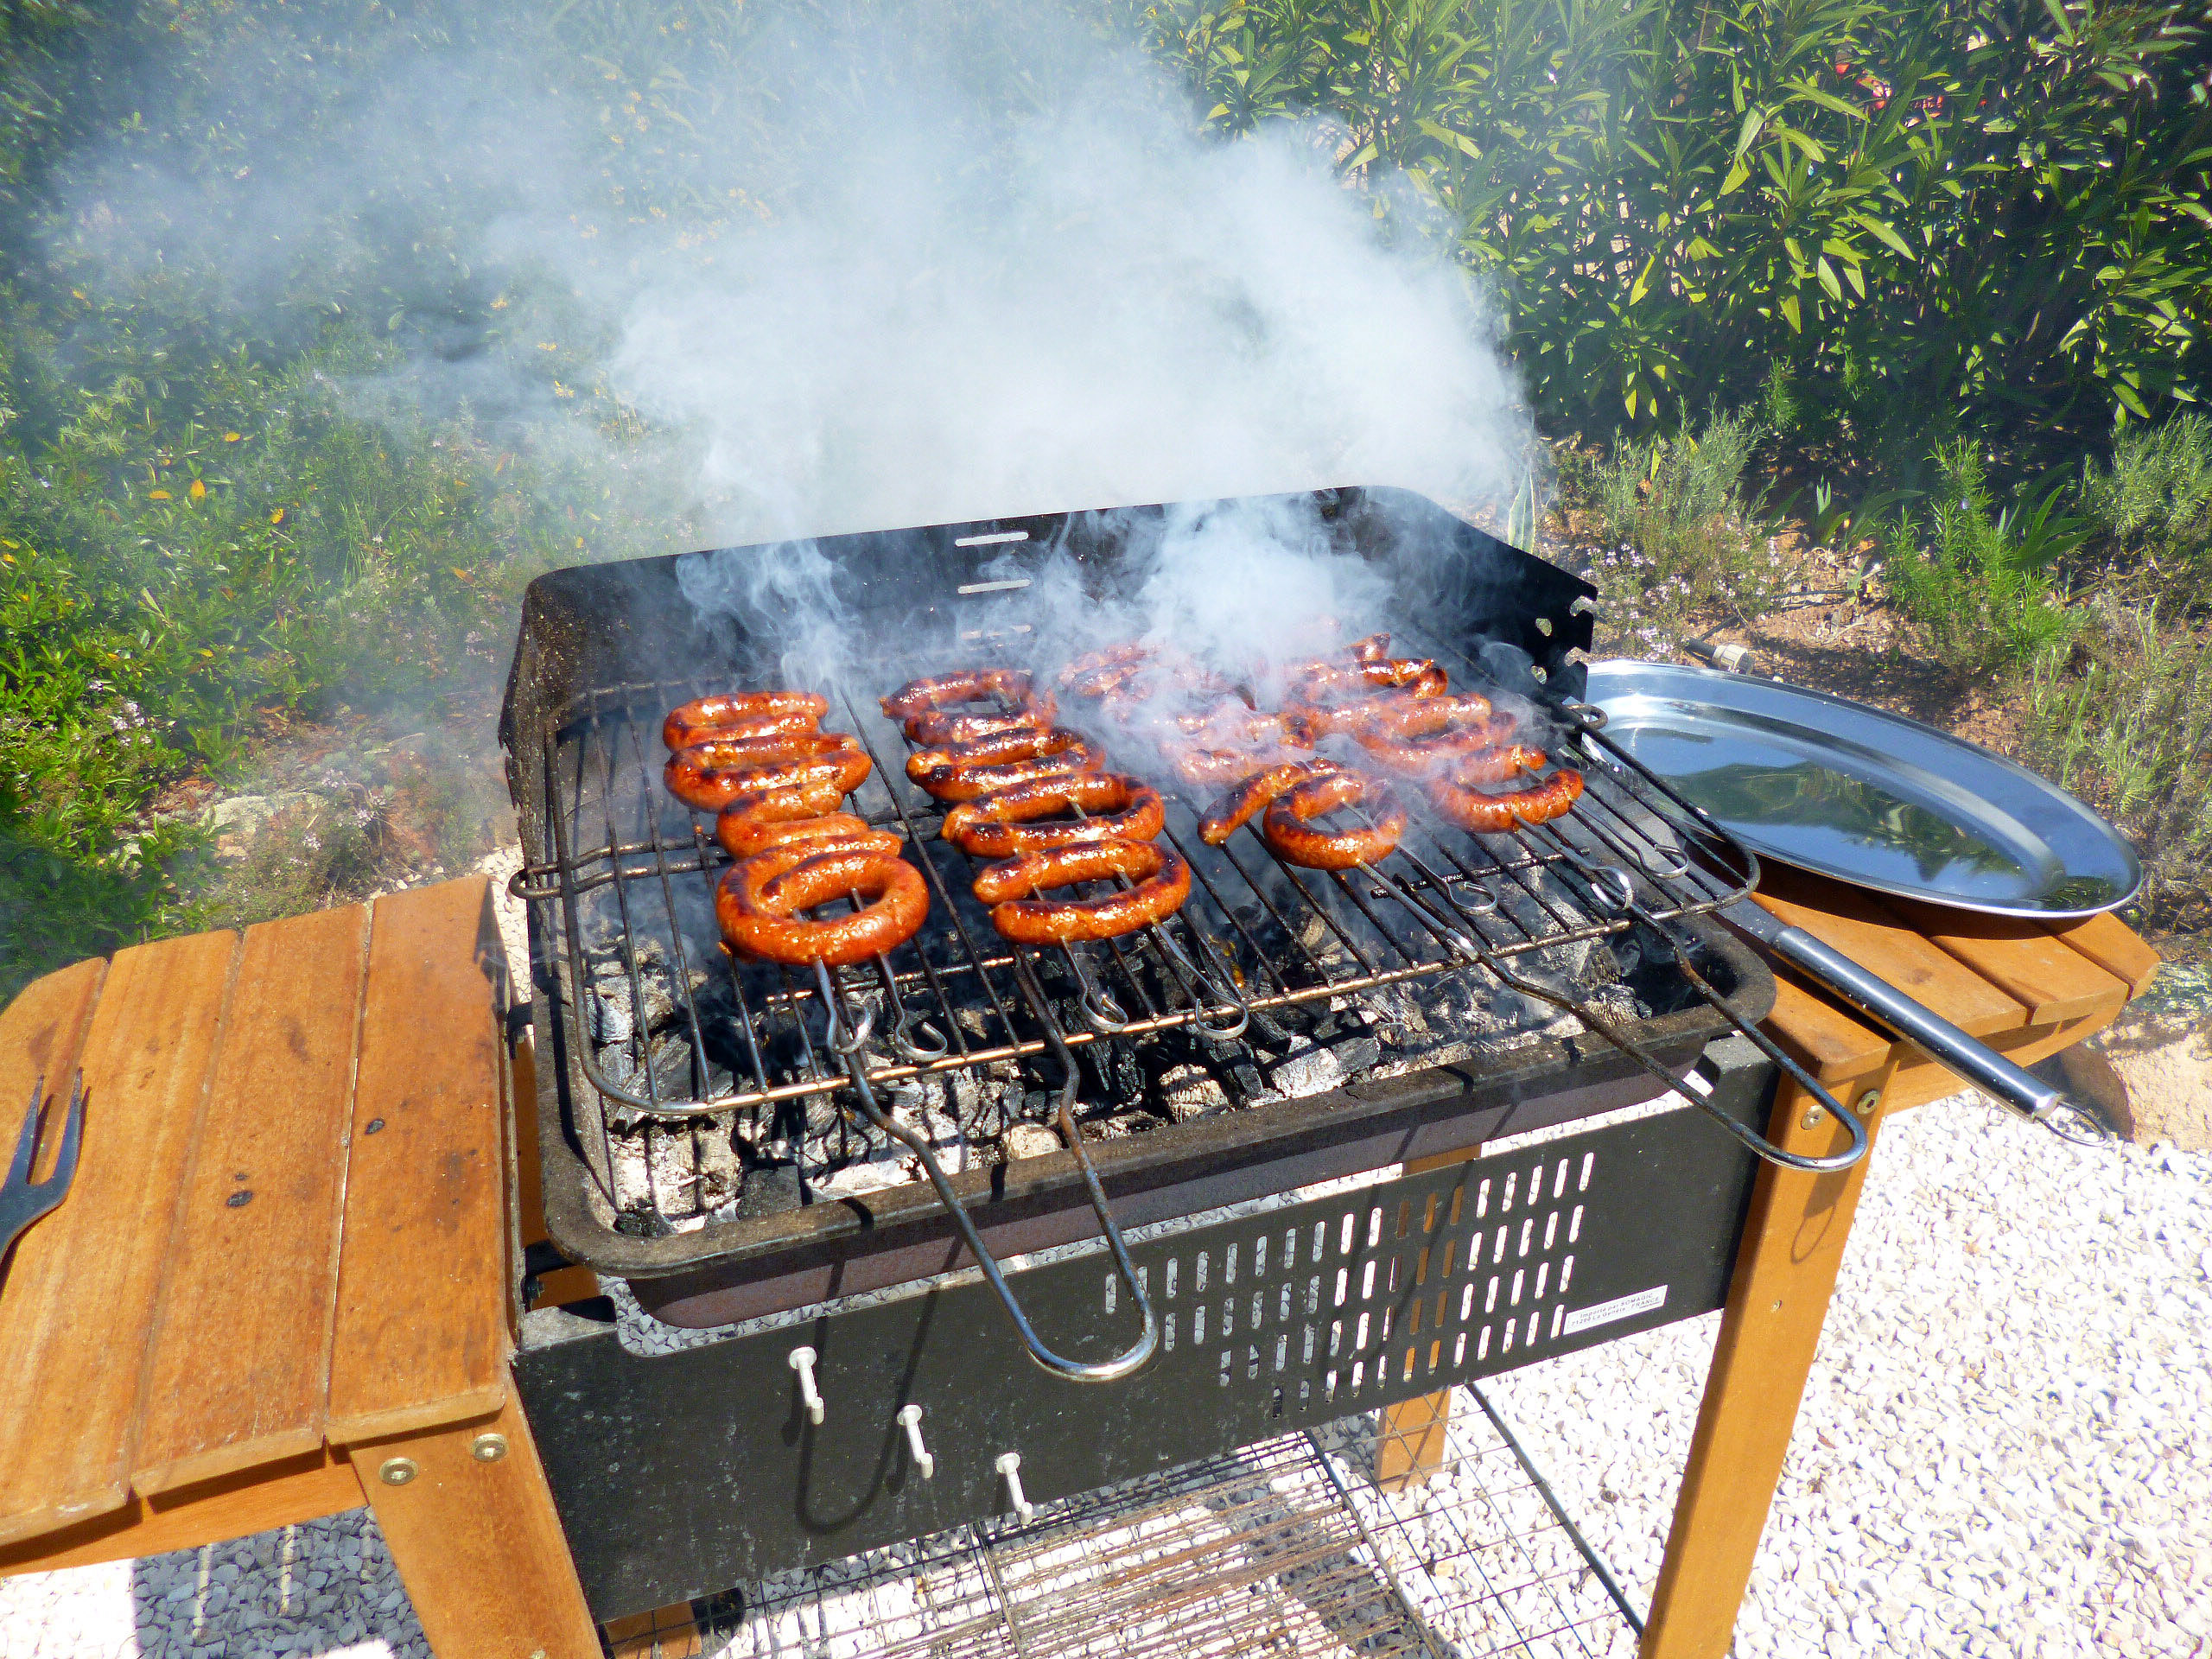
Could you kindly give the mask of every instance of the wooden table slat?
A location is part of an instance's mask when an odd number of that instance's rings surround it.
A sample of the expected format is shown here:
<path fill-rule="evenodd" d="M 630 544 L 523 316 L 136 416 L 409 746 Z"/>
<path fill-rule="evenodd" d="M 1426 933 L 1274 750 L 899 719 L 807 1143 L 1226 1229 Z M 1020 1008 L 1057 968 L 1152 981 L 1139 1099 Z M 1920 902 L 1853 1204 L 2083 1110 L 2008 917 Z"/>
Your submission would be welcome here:
<path fill-rule="evenodd" d="M 46 1104 L 42 1116 L 46 1127 L 31 1179 L 37 1181 L 49 1175 L 60 1143 L 63 1124 L 80 1045 L 108 965 L 103 958 L 77 963 L 35 981 L 0 1013 L 0 1172 L 10 1166 L 33 1090 L 43 1080 Z"/>
<path fill-rule="evenodd" d="M 347 1178 L 327 1433 L 336 1444 L 398 1433 L 498 1410 L 506 1397 L 507 1324 L 505 1181 L 499 1021 L 505 959 L 482 879 L 395 893 L 376 901 L 372 924 Z"/>
<path fill-rule="evenodd" d="M 318 1448 L 322 1443 L 339 1253 L 340 1208 L 370 910 L 353 906 L 256 925 L 245 935 L 232 1008 L 210 1088 L 207 1119 L 186 1184 L 175 1249 L 150 1362 L 147 1410 L 131 1483 L 140 1492 L 160 1492 Z"/>
<path fill-rule="evenodd" d="M 68 1198 L 18 1242 L 0 1305 L 0 1544 L 54 1529 L 120 1508 L 129 1498 L 148 1334 L 162 1290 L 183 1169 L 198 1129 L 237 953 L 238 937 L 226 932 L 165 941 L 119 951 L 111 965 L 84 1042 L 81 1062 L 88 1090 L 79 1163 Z"/>
<path fill-rule="evenodd" d="M 1769 959 L 1775 970 L 1777 993 L 1774 1008 L 1766 1024 L 1767 1033 L 1819 1080 L 1829 1084 L 1859 1077 L 1878 1067 L 1893 1046 L 1893 1038 L 1827 994 L 1809 988 Z"/>
<path fill-rule="evenodd" d="M 2096 964 L 2128 983 L 2130 1000 L 2145 993 L 2163 961 L 2158 951 L 2112 914 L 2106 913 L 2052 929 L 2053 935 Z"/>
<path fill-rule="evenodd" d="M 1885 902 L 1904 925 L 1973 969 L 2024 1007 L 2028 1026 L 2054 1025 L 2099 1012 L 2115 1013 L 2131 994 L 2126 983 L 2037 923 L 1891 899 Z"/>
<path fill-rule="evenodd" d="M 1969 1034 L 1984 1035 L 2027 1024 L 2026 1008 L 1974 969 L 1913 931 L 1870 895 L 1777 869 L 1770 874 L 1756 897 L 1771 912 L 1821 940 L 1915 1000 L 1937 1010 Z"/>

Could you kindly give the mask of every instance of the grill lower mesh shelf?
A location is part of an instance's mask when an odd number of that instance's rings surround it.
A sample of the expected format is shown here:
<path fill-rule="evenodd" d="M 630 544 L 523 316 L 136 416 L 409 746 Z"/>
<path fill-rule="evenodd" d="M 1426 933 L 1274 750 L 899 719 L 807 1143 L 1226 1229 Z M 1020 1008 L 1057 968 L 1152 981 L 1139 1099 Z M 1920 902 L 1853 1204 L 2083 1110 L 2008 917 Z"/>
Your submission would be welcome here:
<path fill-rule="evenodd" d="M 1413 1454 L 1383 1420 L 1358 1417 L 1041 1508 L 1029 1523 L 997 1520 L 747 1586 L 709 1624 L 709 1649 L 735 1659 L 800 1652 L 823 1659 L 1195 1659 L 1260 1653 L 1282 1659 L 1524 1656 L 1533 1659 L 1627 1659 L 1637 1645 L 1631 1614 L 1534 1468 L 1470 1388 L 1455 1389 L 1450 1427 L 1422 1438 L 1426 1480 L 1393 1493 L 1376 1484 L 1376 1462 Z"/>

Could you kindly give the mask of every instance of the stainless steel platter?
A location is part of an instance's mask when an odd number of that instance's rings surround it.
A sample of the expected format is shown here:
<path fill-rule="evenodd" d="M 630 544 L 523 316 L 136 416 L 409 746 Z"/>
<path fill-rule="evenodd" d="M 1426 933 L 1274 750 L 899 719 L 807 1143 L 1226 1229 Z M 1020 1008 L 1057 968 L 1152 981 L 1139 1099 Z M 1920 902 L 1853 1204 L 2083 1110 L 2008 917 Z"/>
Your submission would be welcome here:
<path fill-rule="evenodd" d="M 1686 666 L 1612 659 L 1590 664 L 1587 698 L 1607 715 L 1606 735 L 1764 857 L 1887 893 L 1998 915 L 2052 920 L 2083 918 L 2126 903 L 2143 878 L 2134 849 L 2110 825 L 2074 797 L 2015 762 L 1904 716 L 1774 680 Z"/>

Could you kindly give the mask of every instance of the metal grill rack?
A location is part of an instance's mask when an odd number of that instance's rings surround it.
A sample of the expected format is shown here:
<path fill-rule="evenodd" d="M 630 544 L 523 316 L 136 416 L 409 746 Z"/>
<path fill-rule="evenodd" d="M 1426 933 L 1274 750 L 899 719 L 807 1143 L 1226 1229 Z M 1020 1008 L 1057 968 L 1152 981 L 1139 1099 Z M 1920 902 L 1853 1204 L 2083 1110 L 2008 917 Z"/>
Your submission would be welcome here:
<path fill-rule="evenodd" d="M 1144 1659 L 1237 1654 L 1473 1659 L 1505 1655 L 1582 1659 L 1633 1654 L 1639 1621 L 1486 1399 L 1471 1388 L 1455 1390 L 1455 1415 L 1426 1447 L 1424 1479 L 1389 1492 L 1375 1483 L 1376 1419 L 1361 1417 L 1039 1508 L 1027 1523 L 1008 1516 L 746 1587 L 736 1615 L 712 1627 L 729 1659 L 791 1652 L 903 1659 Z"/>
<path fill-rule="evenodd" d="M 1172 794 L 1166 839 L 1192 865 L 1192 898 L 1171 922 L 1103 945 L 1037 950 L 1007 949 L 967 893 L 976 865 L 936 836 L 942 810 L 904 779 L 905 741 L 861 695 L 842 696 L 823 724 L 855 734 L 874 764 L 853 806 L 866 819 L 904 836 L 931 887 L 931 913 L 922 931 L 885 960 L 837 976 L 839 998 L 880 1014 L 884 1039 L 867 1071 L 874 1086 L 1039 1056 L 1059 1033 L 1070 1046 L 1191 1026 L 1233 1037 L 1250 1015 L 1476 969 L 1548 1001 L 1561 1002 L 1540 976 L 1522 976 L 1511 965 L 1544 949 L 1657 928 L 1721 907 L 1747 892 L 1756 867 L 1699 834 L 1675 834 L 1688 814 L 1593 730 L 1582 729 L 1586 794 L 1567 819 L 1510 836 L 1472 836 L 1417 808 L 1414 832 L 1381 865 L 1330 875 L 1285 865 L 1253 830 L 1217 851 L 1193 833 L 1200 801 Z M 551 855 L 515 878 L 563 947 L 562 999 L 578 1060 L 615 1131 L 738 1115 L 753 1136 L 782 1105 L 846 1087 L 845 1070 L 824 1047 L 818 995 L 807 975 L 765 966 L 730 969 L 714 939 L 712 889 L 727 863 L 705 816 L 690 812 L 662 787 L 658 721 L 666 709 L 712 687 L 690 680 L 624 683 L 586 695 L 549 722 L 541 754 Z M 654 1056 L 639 1020 L 628 1073 L 612 1077 L 592 1056 L 583 964 L 613 956 L 635 1009 L 647 1007 L 645 958 L 664 963 L 687 1053 Z M 1062 1020 L 1044 1003 L 1039 982 L 1078 988 L 1080 1019 Z M 1000 1096 L 998 1122 L 963 1124 L 978 1140 L 1002 1131 L 1014 1114 Z M 1483 678 L 1461 656 L 1453 665 L 1466 683 Z"/>

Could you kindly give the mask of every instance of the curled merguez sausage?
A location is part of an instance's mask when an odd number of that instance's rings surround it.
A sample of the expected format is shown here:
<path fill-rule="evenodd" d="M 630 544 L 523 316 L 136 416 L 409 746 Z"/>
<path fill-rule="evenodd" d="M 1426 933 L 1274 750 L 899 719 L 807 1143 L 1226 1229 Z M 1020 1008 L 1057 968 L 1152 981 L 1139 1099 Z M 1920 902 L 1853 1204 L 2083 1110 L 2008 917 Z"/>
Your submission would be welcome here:
<path fill-rule="evenodd" d="M 911 681 L 893 694 L 880 700 L 885 715 L 901 721 L 934 710 L 995 697 L 1011 704 L 1022 704 L 1031 697 L 1033 677 L 1027 671 L 1001 668 L 969 670 Z"/>
<path fill-rule="evenodd" d="M 1073 773 L 1017 785 L 954 806 L 945 814 L 941 836 L 974 856 L 1003 859 L 1030 851 L 1044 851 L 1109 838 L 1150 841 L 1164 828 L 1164 803 L 1157 790 L 1124 773 Z M 1035 820 L 1077 809 L 1091 817 L 1041 824 Z"/>
<path fill-rule="evenodd" d="M 994 905 L 990 918 L 999 933 L 1018 944 L 1046 945 L 1112 938 L 1168 918 L 1186 901 L 1192 886 L 1189 865 L 1176 852 L 1151 842 L 1109 838 L 1028 855 L 988 867 L 976 881 L 976 897 Z M 1055 900 L 1009 895 L 1118 875 L 1135 882 L 1134 887 L 1089 899 Z"/>
<path fill-rule="evenodd" d="M 1010 711 L 957 714 L 941 710 L 927 711 L 907 717 L 903 727 L 909 740 L 931 746 L 964 745 L 998 737 L 1051 729 L 1058 712 L 1057 700 L 1049 693 L 1040 693 Z"/>
<path fill-rule="evenodd" d="M 920 873 L 892 853 L 865 845 L 841 845 L 822 851 L 803 843 L 770 849 L 733 868 L 717 886 L 716 918 L 726 940 L 741 955 L 790 964 L 820 963 L 839 967 L 862 962 L 904 944 L 919 929 L 928 909 L 927 887 Z M 848 896 L 866 901 L 858 912 L 820 920 L 803 919 L 798 912 Z"/>
<path fill-rule="evenodd" d="M 1524 772 L 1533 774 L 1540 771 L 1548 759 L 1543 750 L 1527 745 L 1509 743 L 1451 757 L 1432 774 L 1443 783 L 1465 789 L 1510 780 Z"/>
<path fill-rule="evenodd" d="M 1262 830 L 1271 847 L 1287 861 L 1308 868 L 1337 870 L 1376 862 L 1395 848 L 1407 825 L 1407 813 L 1381 783 L 1355 772 L 1339 772 L 1300 784 L 1278 796 L 1268 807 Z M 1353 804 L 1367 806 L 1372 823 L 1357 830 L 1327 833 L 1310 828 L 1309 820 Z"/>
<path fill-rule="evenodd" d="M 1444 774 L 1471 756 L 1510 747 L 1517 723 L 1510 715 L 1493 715 L 1485 721 L 1419 738 L 1402 739 L 1366 728 L 1357 734 L 1358 742 L 1381 764 L 1406 776 L 1419 777 Z"/>
<path fill-rule="evenodd" d="M 765 736 L 811 731 L 828 708 L 828 699 L 817 694 L 791 690 L 715 694 L 696 699 L 671 711 L 664 718 L 662 734 L 664 745 L 673 752 L 720 737 Z"/>
<path fill-rule="evenodd" d="M 1273 766 L 1312 760 L 1311 750 L 1284 745 L 1250 749 L 1182 747 L 1171 751 L 1171 765 L 1179 778 L 1195 787 L 1218 789 L 1236 785 Z"/>
<path fill-rule="evenodd" d="M 1334 763 L 1323 759 L 1309 758 L 1269 765 L 1250 774 L 1210 808 L 1198 820 L 1201 839 L 1212 847 L 1224 844 L 1239 826 L 1268 806 L 1282 793 L 1309 781 L 1333 775 L 1339 770 Z"/>
<path fill-rule="evenodd" d="M 906 762 L 906 775 L 918 784 L 932 771 L 943 767 L 997 763 L 1033 758 L 1046 751 L 1045 746 L 1062 737 L 1071 742 L 1076 734 L 1062 734 L 1058 728 L 1026 728 L 963 742 L 918 750 Z"/>
<path fill-rule="evenodd" d="M 1486 794 L 1443 779 L 1431 779 L 1426 786 L 1431 802 L 1441 815 L 1463 830 L 1485 834 L 1504 833 L 1520 826 L 1542 823 L 1568 813 L 1583 791 L 1584 781 L 1580 772 L 1562 768 L 1536 784 L 1503 794 Z"/>
<path fill-rule="evenodd" d="M 1149 660 L 1155 653 L 1155 647 L 1135 642 L 1123 642 L 1079 656 L 1066 664 L 1055 677 L 1057 685 L 1079 696 L 1096 696 L 1100 692 L 1089 688 L 1104 683 L 1096 677 L 1109 676 L 1115 671 L 1131 669 Z"/>
<path fill-rule="evenodd" d="M 852 814 L 833 811 L 822 815 L 801 791 L 791 790 L 721 810 L 717 818 L 715 837 L 734 859 L 747 859 L 776 846 L 804 842 L 816 851 L 824 850 L 829 843 L 851 842 L 895 853 L 900 844 L 899 837 L 873 828 Z"/>
<path fill-rule="evenodd" d="M 1224 749 L 1267 744 L 1297 743 L 1300 734 L 1296 721 L 1283 712 L 1253 709 L 1233 699 L 1203 713 L 1187 713 L 1175 716 L 1175 726 L 1201 746 Z"/>
<path fill-rule="evenodd" d="M 872 767 L 868 755 L 850 735 L 813 733 L 737 741 L 713 741 L 677 751 L 666 764 L 664 777 L 670 791 L 697 810 L 709 811 L 779 789 L 836 785 L 827 810 L 866 779 Z"/>
<path fill-rule="evenodd" d="M 1329 662 L 1309 665 L 1292 677 L 1291 682 L 1307 701 L 1319 695 L 1365 689 L 1404 690 L 1418 699 L 1443 695 L 1448 689 L 1448 674 L 1430 658 L 1386 658 L 1374 661 Z"/>
<path fill-rule="evenodd" d="M 1494 711 L 1490 700 L 1478 693 L 1426 696 L 1375 696 L 1351 706 L 1356 723 L 1346 727 L 1363 739 L 1368 733 L 1377 733 L 1405 740 L 1478 726 L 1491 719 Z"/>
<path fill-rule="evenodd" d="M 931 765 L 914 778 L 923 789 L 939 800 L 965 802 L 1004 789 L 1047 778 L 1103 769 L 1106 759 L 1103 750 L 1092 741 L 1070 731 L 1039 734 L 1033 755 L 988 765 L 957 761 Z M 915 775 L 911 762 L 908 773 Z"/>

